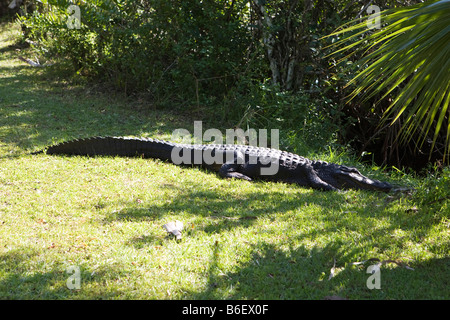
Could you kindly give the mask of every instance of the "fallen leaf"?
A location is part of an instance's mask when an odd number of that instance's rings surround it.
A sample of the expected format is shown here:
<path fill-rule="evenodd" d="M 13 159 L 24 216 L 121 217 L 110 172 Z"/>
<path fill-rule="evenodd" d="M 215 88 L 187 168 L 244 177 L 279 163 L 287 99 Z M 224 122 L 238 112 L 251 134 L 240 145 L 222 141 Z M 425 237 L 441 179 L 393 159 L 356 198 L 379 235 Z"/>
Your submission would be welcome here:
<path fill-rule="evenodd" d="M 53 243 L 47 248 L 50 249 L 54 248 L 57 246 L 55 245 L 57 244 Z"/>

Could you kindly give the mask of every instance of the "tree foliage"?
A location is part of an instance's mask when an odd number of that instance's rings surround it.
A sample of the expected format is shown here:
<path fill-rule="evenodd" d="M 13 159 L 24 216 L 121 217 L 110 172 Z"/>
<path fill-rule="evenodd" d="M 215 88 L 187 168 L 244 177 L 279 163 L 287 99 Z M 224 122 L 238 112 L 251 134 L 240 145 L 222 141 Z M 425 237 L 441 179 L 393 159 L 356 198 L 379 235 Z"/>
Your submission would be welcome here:
<path fill-rule="evenodd" d="M 348 84 L 358 84 L 351 95 L 351 99 L 358 98 L 366 101 L 379 94 L 379 101 L 394 92 L 394 97 L 389 107 L 385 110 L 382 124 L 389 120 L 393 124 L 401 119 L 405 120 L 399 132 L 399 137 L 408 142 L 419 133 L 421 140 L 418 145 L 419 149 L 426 140 L 430 138 L 430 129 L 435 131 L 431 134 L 433 150 L 438 138 L 444 135 L 446 139 L 444 155 L 448 156 L 450 141 L 450 112 L 449 108 L 450 92 L 450 0 L 439 0 L 397 9 L 386 10 L 381 13 L 382 28 L 378 31 L 366 36 L 367 32 L 366 21 L 352 25 L 330 35 L 335 36 L 346 33 L 350 34 L 334 44 L 336 55 L 342 51 L 351 51 L 350 56 L 358 51 L 365 51 L 365 55 L 358 61 L 360 65 L 365 66 Z M 349 44 L 350 39 L 359 39 Z"/>
<path fill-rule="evenodd" d="M 113 80 L 116 85 L 128 92 L 147 90 L 158 96 L 165 90 L 169 94 L 199 98 L 199 92 L 207 92 L 218 97 L 222 96 L 235 86 L 250 82 L 263 83 L 268 79 L 282 91 L 296 91 L 306 88 L 313 90 L 322 76 L 329 73 L 327 62 L 321 59 L 321 44 L 319 38 L 335 29 L 339 24 L 354 17 L 360 10 L 360 4 L 350 0 L 333 1 L 323 0 L 293 0 L 275 1 L 253 0 L 219 0 L 211 1 L 189 0 L 141 0 L 137 1 L 113 0 L 79 1 L 59 0 L 39 0 L 40 9 L 22 18 L 20 22 L 30 29 L 29 36 L 39 41 L 43 51 L 69 59 L 77 70 L 88 74 L 103 75 Z M 81 29 L 69 29 L 67 23 L 72 14 L 68 9 L 72 3 L 80 7 Z"/>

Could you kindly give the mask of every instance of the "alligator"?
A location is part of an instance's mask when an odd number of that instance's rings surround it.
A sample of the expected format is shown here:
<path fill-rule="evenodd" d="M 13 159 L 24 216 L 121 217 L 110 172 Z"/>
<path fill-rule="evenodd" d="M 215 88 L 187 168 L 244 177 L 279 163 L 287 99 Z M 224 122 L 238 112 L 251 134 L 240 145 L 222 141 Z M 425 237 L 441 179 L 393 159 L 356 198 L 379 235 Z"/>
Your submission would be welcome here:
<path fill-rule="evenodd" d="M 361 174 L 356 168 L 322 161 L 314 161 L 293 153 L 270 148 L 258 147 L 246 145 L 222 144 L 183 144 L 148 138 L 114 137 L 93 137 L 82 139 L 78 139 L 53 145 L 33 154 L 44 153 L 52 155 L 106 156 L 136 157 L 160 159 L 179 165 L 199 166 L 213 171 L 226 178 L 235 178 L 251 181 L 255 179 L 296 184 L 300 186 L 328 191 L 346 189 L 358 189 L 388 192 L 394 188 L 391 184 L 377 180 L 371 179 Z"/>

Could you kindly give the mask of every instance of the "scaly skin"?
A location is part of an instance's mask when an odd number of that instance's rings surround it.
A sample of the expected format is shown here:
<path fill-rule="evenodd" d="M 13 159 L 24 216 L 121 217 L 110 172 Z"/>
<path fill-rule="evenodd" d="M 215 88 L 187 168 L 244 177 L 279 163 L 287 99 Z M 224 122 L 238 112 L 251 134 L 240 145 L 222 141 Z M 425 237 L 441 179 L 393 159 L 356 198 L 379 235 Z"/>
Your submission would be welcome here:
<path fill-rule="evenodd" d="M 319 161 L 313 161 L 298 155 L 280 150 L 242 145 L 221 145 L 213 144 L 199 145 L 179 144 L 155 139 L 116 137 L 94 137 L 85 139 L 75 140 L 51 146 L 46 150 L 46 154 L 58 154 L 92 156 L 125 156 L 130 157 L 137 156 L 145 158 L 156 158 L 171 162 L 175 164 L 200 166 L 217 172 L 223 177 L 244 179 L 249 181 L 256 179 L 289 183 L 294 183 L 300 186 L 324 190 L 350 189 L 362 189 L 388 192 L 394 187 L 388 183 L 370 179 L 363 175 L 355 168 Z"/>

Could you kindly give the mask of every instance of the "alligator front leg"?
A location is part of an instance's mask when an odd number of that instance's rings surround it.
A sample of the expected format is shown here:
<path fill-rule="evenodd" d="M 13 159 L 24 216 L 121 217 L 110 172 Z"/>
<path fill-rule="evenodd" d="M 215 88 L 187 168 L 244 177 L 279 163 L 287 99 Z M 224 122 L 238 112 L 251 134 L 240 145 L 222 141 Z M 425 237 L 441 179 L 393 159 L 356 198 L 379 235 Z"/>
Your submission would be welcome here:
<path fill-rule="evenodd" d="M 253 180 L 249 177 L 245 175 L 240 172 L 242 165 L 231 163 L 226 163 L 221 166 L 221 167 L 219 171 L 220 176 L 227 178 L 234 178 L 241 179 L 249 181 Z"/>
<path fill-rule="evenodd" d="M 235 178 L 250 181 L 252 181 L 252 178 L 242 173 L 242 170 L 245 159 L 243 154 L 239 152 L 234 152 L 234 159 L 226 162 L 220 167 L 219 171 L 219 175 L 226 178 Z"/>
<path fill-rule="evenodd" d="M 326 191 L 332 191 L 337 189 L 332 185 L 326 181 L 322 180 L 318 175 L 314 169 L 310 164 L 305 164 L 301 167 L 304 172 L 305 177 L 306 175 L 306 186 L 316 189 L 318 189 Z"/>

